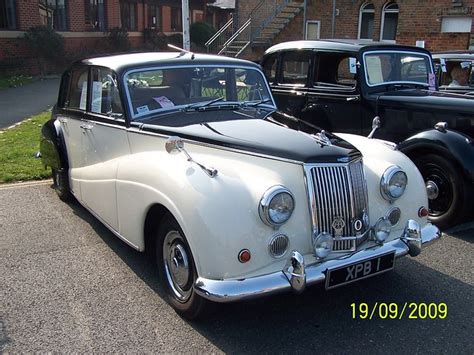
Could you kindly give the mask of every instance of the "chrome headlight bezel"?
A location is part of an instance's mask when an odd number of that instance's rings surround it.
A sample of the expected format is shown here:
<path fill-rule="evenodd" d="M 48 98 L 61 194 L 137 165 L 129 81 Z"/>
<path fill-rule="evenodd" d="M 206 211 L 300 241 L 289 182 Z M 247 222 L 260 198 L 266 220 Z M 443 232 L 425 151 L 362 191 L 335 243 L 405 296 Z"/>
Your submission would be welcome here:
<path fill-rule="evenodd" d="M 392 202 L 403 196 L 406 189 L 408 183 L 408 179 L 407 175 L 399 166 L 393 165 L 386 169 L 382 176 L 380 183 L 380 192 L 383 198 L 388 201 Z M 394 195 L 390 192 L 391 180 L 395 175 L 400 173 L 404 175 L 405 179 L 405 184 L 402 191 L 399 195 Z"/>
<path fill-rule="evenodd" d="M 275 185 L 268 189 L 263 195 L 260 201 L 258 210 L 260 218 L 262 222 L 269 226 L 274 227 L 278 227 L 286 223 L 290 219 L 295 207 L 295 202 L 293 194 L 289 190 L 283 186 L 279 185 Z M 282 193 L 287 195 L 291 198 L 292 202 L 292 207 L 287 218 L 281 221 L 275 221 L 271 218 L 270 213 L 270 206 L 273 199 L 277 196 Z"/>

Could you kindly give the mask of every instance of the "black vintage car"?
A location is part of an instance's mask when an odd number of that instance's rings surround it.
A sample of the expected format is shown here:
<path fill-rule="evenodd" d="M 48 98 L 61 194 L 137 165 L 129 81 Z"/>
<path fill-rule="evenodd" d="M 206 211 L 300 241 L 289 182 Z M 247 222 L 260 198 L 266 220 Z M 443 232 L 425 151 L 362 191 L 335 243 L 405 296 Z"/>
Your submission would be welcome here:
<path fill-rule="evenodd" d="M 448 52 L 433 53 L 433 59 L 437 75 L 437 79 L 439 86 L 439 90 L 449 92 L 467 95 L 474 95 L 474 51 L 452 51 Z"/>
<path fill-rule="evenodd" d="M 424 177 L 430 201 L 430 215 L 433 222 L 445 227 L 473 215 L 472 203 L 469 198 L 474 192 L 474 97 L 464 96 L 438 91 L 432 58 L 427 49 L 371 42 L 315 41 L 295 41 L 275 45 L 266 51 L 261 63 L 271 86 L 278 108 L 303 120 L 328 130 L 366 135 L 371 131 L 374 117 L 379 115 L 381 124 L 373 137 L 398 143 L 398 148 L 412 159 Z"/>

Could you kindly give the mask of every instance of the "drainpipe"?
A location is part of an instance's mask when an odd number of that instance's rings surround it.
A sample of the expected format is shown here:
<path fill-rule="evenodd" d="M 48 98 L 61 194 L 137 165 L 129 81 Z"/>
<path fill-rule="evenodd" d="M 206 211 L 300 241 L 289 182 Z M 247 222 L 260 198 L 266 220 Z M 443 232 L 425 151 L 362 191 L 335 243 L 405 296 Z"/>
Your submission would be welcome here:
<path fill-rule="evenodd" d="M 332 38 L 335 38 L 335 30 L 336 12 L 336 0 L 333 0 L 332 18 L 332 28 L 331 32 L 332 34 Z"/>
<path fill-rule="evenodd" d="M 303 39 L 306 39 L 306 30 L 307 14 L 307 0 L 304 0 L 304 11 L 303 28 Z"/>
<path fill-rule="evenodd" d="M 188 51 L 190 50 L 190 36 L 189 29 L 190 25 L 189 24 L 190 20 L 189 13 L 189 0 L 182 0 L 182 17 L 183 49 L 184 49 Z"/>

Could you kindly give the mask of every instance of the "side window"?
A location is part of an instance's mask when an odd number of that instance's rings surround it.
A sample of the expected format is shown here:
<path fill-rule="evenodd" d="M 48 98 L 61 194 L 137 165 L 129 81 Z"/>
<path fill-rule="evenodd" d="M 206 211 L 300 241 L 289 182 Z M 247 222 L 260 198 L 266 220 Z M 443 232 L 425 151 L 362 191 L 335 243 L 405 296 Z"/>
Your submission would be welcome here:
<path fill-rule="evenodd" d="M 282 84 L 286 84 L 304 86 L 307 80 L 309 72 L 308 72 L 310 63 L 311 55 L 312 51 L 296 51 L 294 52 L 289 52 L 284 54 L 282 60 L 282 75 L 280 83 Z"/>
<path fill-rule="evenodd" d="M 335 87 L 343 89 L 353 89 L 356 85 L 356 77 L 354 73 L 351 73 L 350 66 L 351 57 L 344 53 L 320 53 L 318 56 L 318 60 L 314 75 L 314 85 L 317 87 Z"/>
<path fill-rule="evenodd" d="M 92 70 L 91 101 L 91 112 L 107 115 L 116 118 L 121 118 L 123 115 L 123 111 L 118 88 L 116 75 L 111 70 L 100 68 L 95 68 Z"/>
<path fill-rule="evenodd" d="M 88 68 L 86 67 L 74 69 L 72 72 L 68 95 L 66 99 L 64 107 L 69 108 L 84 110 L 86 110 L 86 106 L 88 93 L 87 79 L 88 81 Z"/>
<path fill-rule="evenodd" d="M 265 62 L 263 65 L 263 70 L 266 77 L 269 83 L 272 84 L 275 82 L 276 75 L 277 59 L 278 57 L 276 53 L 271 55 L 265 60 Z"/>
<path fill-rule="evenodd" d="M 342 58 L 339 62 L 336 80 L 338 84 L 344 85 L 350 87 L 355 87 L 356 85 L 356 79 L 355 74 L 350 72 L 350 57 L 345 57 L 347 58 Z"/>

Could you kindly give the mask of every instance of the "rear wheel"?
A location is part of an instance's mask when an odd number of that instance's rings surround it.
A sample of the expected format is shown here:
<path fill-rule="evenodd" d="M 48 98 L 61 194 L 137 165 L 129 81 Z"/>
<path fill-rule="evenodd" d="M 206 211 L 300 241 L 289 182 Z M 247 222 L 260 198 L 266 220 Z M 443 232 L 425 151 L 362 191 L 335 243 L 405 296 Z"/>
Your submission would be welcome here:
<path fill-rule="evenodd" d="M 413 160 L 420 171 L 423 177 L 427 189 L 429 205 L 429 216 L 431 221 L 438 226 L 443 228 L 454 225 L 457 221 L 463 217 L 463 208 L 464 182 L 460 173 L 454 164 L 445 158 L 435 154 L 417 155 Z"/>
<path fill-rule="evenodd" d="M 158 239 L 156 245 L 156 260 L 161 279 L 166 290 L 169 302 L 176 312 L 188 319 L 195 319 L 201 317 L 206 313 L 208 301 L 196 294 L 193 286 L 197 278 L 196 270 L 193 258 L 188 244 L 182 231 L 177 222 L 171 215 L 167 214 L 163 219 L 158 230 Z"/>
<path fill-rule="evenodd" d="M 69 183 L 69 178 L 67 169 L 60 168 L 62 169 L 52 169 L 53 182 L 53 186 L 59 198 L 63 201 L 68 201 L 71 199 L 71 195 Z"/>

